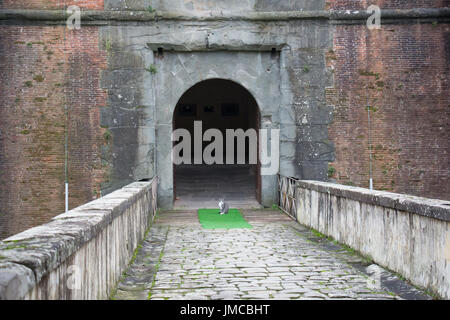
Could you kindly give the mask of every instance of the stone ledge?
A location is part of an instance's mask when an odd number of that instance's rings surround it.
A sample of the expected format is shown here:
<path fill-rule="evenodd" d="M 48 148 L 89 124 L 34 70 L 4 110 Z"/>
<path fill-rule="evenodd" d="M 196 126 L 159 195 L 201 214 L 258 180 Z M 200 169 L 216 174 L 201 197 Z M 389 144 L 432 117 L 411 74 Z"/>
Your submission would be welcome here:
<path fill-rule="evenodd" d="M 325 182 L 303 180 L 298 182 L 298 186 L 301 188 L 309 189 L 324 193 L 328 193 L 337 196 L 342 197 L 361 202 L 390 208 L 402 211 L 409 212 L 428 217 L 450 222 L 450 201 L 435 199 L 431 199 L 382 191 L 372 190 L 364 188 L 343 185 Z"/>
<path fill-rule="evenodd" d="M 48 223 L 27 230 L 0 241 L 0 299 L 16 299 L 21 297 L 37 284 L 43 277 L 60 265 L 74 253 L 95 237 L 108 225 L 147 192 L 151 192 L 152 181 L 148 182 L 135 182 L 107 195 L 55 217 Z"/>
<path fill-rule="evenodd" d="M 3 262 L 0 259 L 0 300 L 13 300 L 23 296 L 31 289 L 33 288 L 36 282 L 35 277 L 33 271 L 26 267 L 22 265 L 9 262 Z"/>
<path fill-rule="evenodd" d="M 146 11 L 104 11 L 86 10 L 81 12 L 81 23 L 95 22 L 116 21 L 131 21 L 138 22 L 166 20 L 195 21 L 282 21 L 313 19 L 336 20 L 366 20 L 371 14 L 365 11 L 351 10 L 328 11 L 326 10 L 304 11 L 281 11 L 273 12 L 251 11 L 235 13 L 236 12 L 227 12 L 223 13 L 206 11 L 194 13 L 189 12 L 163 11 L 150 12 Z M 65 22 L 70 15 L 66 12 L 62 10 L 38 10 L 16 9 L 4 9 L 0 11 L 0 20 L 32 20 Z M 382 19 L 407 19 L 430 18 L 446 18 L 450 17 L 450 8 L 417 8 L 415 9 L 382 9 L 381 12 Z"/>

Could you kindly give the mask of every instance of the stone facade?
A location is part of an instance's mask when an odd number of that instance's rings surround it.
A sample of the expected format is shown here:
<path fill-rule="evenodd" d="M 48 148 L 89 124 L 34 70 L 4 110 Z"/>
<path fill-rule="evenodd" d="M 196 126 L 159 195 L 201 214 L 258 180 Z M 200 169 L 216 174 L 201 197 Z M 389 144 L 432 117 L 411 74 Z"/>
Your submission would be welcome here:
<path fill-rule="evenodd" d="M 162 207 L 170 207 L 172 200 L 172 170 L 166 160 L 170 144 L 171 117 L 177 101 L 185 91 L 201 80 L 216 78 L 233 80 L 247 89 L 254 97 L 261 111 L 261 123 L 280 130 L 280 173 L 302 179 L 327 180 L 367 187 L 369 182 L 367 104 L 370 104 L 374 188 L 444 199 L 449 195 L 448 142 L 449 118 L 448 110 L 449 14 L 446 1 L 376 1 L 390 20 L 383 21 L 382 30 L 368 30 L 366 26 L 365 1 L 277 1 L 261 0 L 239 1 L 185 1 L 109 0 L 66 2 L 83 8 L 82 30 L 69 30 L 63 26 L 66 19 L 60 1 L 6 1 L 1 2 L 0 51 L 0 184 L 0 239 L 46 221 L 64 210 L 65 148 L 67 138 L 69 201 L 71 208 L 137 180 L 160 176 L 159 192 Z M 263 204 L 269 206 L 276 202 L 276 177 L 264 177 L 262 183 Z M 149 71 L 151 66 L 156 67 L 156 73 Z M 348 9 L 361 11 L 332 11 Z"/>

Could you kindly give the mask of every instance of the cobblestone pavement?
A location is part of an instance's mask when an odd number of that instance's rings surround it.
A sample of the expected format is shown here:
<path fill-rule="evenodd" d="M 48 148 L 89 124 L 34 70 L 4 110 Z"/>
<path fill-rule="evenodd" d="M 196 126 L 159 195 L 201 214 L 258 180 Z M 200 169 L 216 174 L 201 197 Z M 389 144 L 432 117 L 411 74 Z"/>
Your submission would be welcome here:
<path fill-rule="evenodd" d="M 277 211 L 260 210 L 256 211 L 246 210 L 243 214 L 253 226 L 253 229 L 209 230 L 202 229 L 194 212 L 167 212 L 160 214 L 151 228 L 146 239 L 142 243 L 134 261 L 122 277 L 112 298 L 117 299 L 295 299 L 429 299 L 429 297 L 383 269 L 367 261 L 355 253 L 314 233 Z"/>

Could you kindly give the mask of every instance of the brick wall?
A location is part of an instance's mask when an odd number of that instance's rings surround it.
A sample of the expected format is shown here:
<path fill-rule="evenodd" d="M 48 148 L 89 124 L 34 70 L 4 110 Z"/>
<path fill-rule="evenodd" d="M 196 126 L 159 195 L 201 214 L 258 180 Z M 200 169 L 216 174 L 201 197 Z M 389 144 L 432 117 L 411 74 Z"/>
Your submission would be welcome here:
<path fill-rule="evenodd" d="M 338 10 L 353 9 L 358 10 L 362 10 L 367 8 L 371 5 L 377 5 L 383 9 L 400 9 L 423 8 L 439 8 L 446 7 L 450 6 L 450 0 L 326 0 L 326 8 L 331 9 Z"/>
<path fill-rule="evenodd" d="M 327 64 L 334 69 L 335 88 L 328 90 L 329 105 L 335 105 L 334 120 L 329 129 L 329 134 L 336 147 L 336 161 L 330 164 L 329 174 L 339 182 L 364 187 L 369 187 L 369 145 L 368 112 L 366 105 L 370 106 L 374 187 L 377 189 L 443 199 L 450 199 L 450 171 L 449 167 L 450 139 L 450 98 L 449 94 L 450 38 L 450 26 L 446 24 L 415 24 L 411 25 L 384 25 L 381 30 L 369 30 L 357 25 L 335 27 L 334 49 L 327 53 Z"/>
<path fill-rule="evenodd" d="M 105 54 L 98 49 L 98 38 L 97 29 L 88 27 L 71 32 L 62 27 L 37 27 L 1 26 L 0 32 L 0 115 L 0 239 L 28 228 L 48 221 L 51 217 L 64 211 L 64 148 L 66 127 L 69 134 L 69 179 L 71 195 L 69 201 L 71 208 L 97 197 L 103 170 L 98 159 L 99 149 L 103 143 L 102 130 L 99 125 L 99 106 L 105 105 L 105 94 L 99 88 L 99 69 L 105 66 Z M 65 108 L 66 94 L 69 113 L 68 121 L 65 120 Z M 64 43 L 64 29 L 67 39 Z"/>
<path fill-rule="evenodd" d="M 17 9 L 42 9 L 40 10 L 49 9 L 61 9 L 65 7 L 72 5 L 76 5 L 83 9 L 90 10 L 103 10 L 104 6 L 104 0 L 47 0 L 4 0 L 1 2 L 0 0 L 0 8 Z"/>

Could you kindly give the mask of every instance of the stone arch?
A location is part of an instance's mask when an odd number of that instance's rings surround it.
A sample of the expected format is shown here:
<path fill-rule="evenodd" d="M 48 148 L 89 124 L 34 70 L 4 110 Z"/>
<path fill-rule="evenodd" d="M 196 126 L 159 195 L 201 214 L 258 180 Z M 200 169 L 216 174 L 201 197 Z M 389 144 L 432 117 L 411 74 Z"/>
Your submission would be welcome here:
<path fill-rule="evenodd" d="M 279 110 L 280 106 L 280 79 L 279 60 L 273 58 L 270 52 L 235 52 L 215 51 L 213 52 L 165 52 L 163 59 L 155 59 L 155 65 L 158 71 L 152 78 L 155 101 L 155 110 L 154 119 L 156 139 L 156 163 L 155 170 L 160 179 L 158 192 L 159 206 L 163 208 L 171 208 L 173 204 L 173 170 L 170 157 L 171 149 L 171 137 L 173 121 L 173 113 L 178 102 L 185 92 L 198 83 L 209 80 L 220 79 L 230 81 L 244 88 L 254 99 L 260 112 L 261 119 L 260 128 L 279 128 L 280 120 Z M 261 203 L 270 206 L 277 201 L 277 183 L 276 176 L 263 176 L 261 180 Z"/>
<path fill-rule="evenodd" d="M 217 78 L 213 78 L 199 82 L 184 92 L 178 101 L 173 113 L 173 130 L 180 129 L 190 132 L 190 148 L 189 153 L 184 152 L 183 159 L 188 163 L 174 164 L 173 168 L 174 203 L 177 208 L 192 208 L 201 203 L 208 206 L 215 207 L 222 196 L 234 207 L 258 207 L 261 200 L 261 174 L 258 159 L 259 150 L 258 141 L 258 130 L 260 126 L 260 113 L 258 105 L 255 99 L 247 89 L 235 81 Z M 198 142 L 202 139 L 194 129 L 196 125 L 204 134 L 208 129 L 221 132 L 223 147 L 212 152 L 218 162 L 207 163 L 203 157 L 203 152 L 210 144 L 214 146 L 217 141 L 202 141 L 201 146 L 201 157 L 195 156 L 194 140 Z M 244 140 L 245 150 L 238 150 L 237 140 L 234 144 L 234 149 L 230 155 L 226 144 L 226 133 L 229 129 L 247 131 L 252 137 Z M 233 153 L 233 164 L 227 162 Z M 179 144 L 185 146 L 184 142 L 177 142 L 173 145 Z M 249 142 L 253 138 L 253 143 Z"/>

